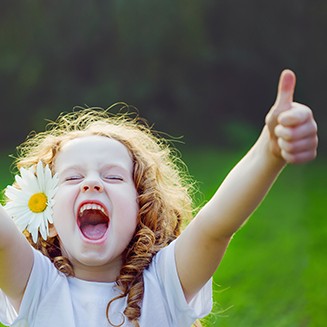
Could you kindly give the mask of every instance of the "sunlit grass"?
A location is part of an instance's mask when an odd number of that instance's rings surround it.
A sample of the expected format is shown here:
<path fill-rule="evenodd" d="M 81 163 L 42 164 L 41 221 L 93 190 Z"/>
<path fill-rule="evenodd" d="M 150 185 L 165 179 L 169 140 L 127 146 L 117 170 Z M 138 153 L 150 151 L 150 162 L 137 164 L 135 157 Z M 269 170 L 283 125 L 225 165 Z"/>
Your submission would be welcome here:
<path fill-rule="evenodd" d="M 327 289 L 325 285 L 327 260 L 326 187 L 327 183 L 326 172 L 326 161 L 321 158 L 312 163 L 305 165 L 287 167 L 263 202 L 246 225 L 236 234 L 214 278 L 215 285 L 214 294 L 215 306 L 212 314 L 203 321 L 206 326 L 233 327 L 323 327 L 327 325 Z M 202 193 L 198 198 L 198 203 L 203 204 L 214 192 L 229 170 L 240 158 L 241 154 L 220 152 L 210 149 L 198 150 L 192 149 L 192 151 L 185 151 L 183 157 L 195 179 L 199 181 L 199 187 Z M 0 189 L 11 182 L 9 171 L 9 160 L 1 159 L 1 172 Z"/>
<path fill-rule="evenodd" d="M 321 159 L 306 165 L 287 167 L 278 180 L 264 201 L 248 222 L 235 236 L 214 278 L 216 286 L 214 295 L 215 305 L 213 312 L 205 321 L 205 326 L 233 327 L 240 326 L 288 327 L 293 326 L 323 327 L 327 325 L 327 289 L 324 282 L 327 269 L 327 250 L 326 243 L 327 229 L 326 218 L 326 161 Z M 199 182 L 205 199 L 210 197 L 227 172 L 225 168 L 230 168 L 241 156 L 237 154 L 229 154 L 203 150 L 195 156 L 185 156 L 190 171 Z"/>

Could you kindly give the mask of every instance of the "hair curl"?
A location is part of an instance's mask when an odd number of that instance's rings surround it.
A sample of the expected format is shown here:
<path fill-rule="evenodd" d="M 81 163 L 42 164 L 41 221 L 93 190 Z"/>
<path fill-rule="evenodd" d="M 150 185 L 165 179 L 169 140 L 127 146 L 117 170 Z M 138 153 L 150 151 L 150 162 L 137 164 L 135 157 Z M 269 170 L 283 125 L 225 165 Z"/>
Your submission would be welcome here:
<path fill-rule="evenodd" d="M 191 183 L 184 164 L 166 139 L 157 134 L 137 115 L 128 113 L 128 106 L 123 104 L 127 111 L 114 114 L 109 111 L 113 106 L 106 110 L 99 108 L 77 108 L 70 113 L 62 113 L 55 122 L 50 122 L 44 132 L 30 134 L 28 138 L 17 149 L 16 165 L 18 169 L 22 167 L 29 167 L 41 160 L 53 170 L 54 161 L 64 143 L 76 138 L 91 135 L 98 135 L 116 139 L 126 146 L 132 156 L 134 167 L 133 176 L 138 195 L 139 207 L 137 228 L 126 250 L 119 276 L 115 281 L 122 293 L 108 303 L 106 313 L 108 321 L 111 325 L 109 311 L 111 303 L 119 298 L 127 297 L 127 305 L 123 313 L 135 326 L 139 326 L 138 322 L 141 315 L 141 307 L 144 291 L 143 272 L 150 264 L 155 254 L 170 243 L 180 234 L 182 221 L 188 221 L 192 216 L 192 209 L 191 192 L 193 183 Z M 73 267 L 67 258 L 63 257 L 60 248 L 58 235 L 45 241 L 40 237 L 35 245 L 26 231 L 27 238 L 33 246 L 39 250 L 51 260 L 58 270 L 70 276 L 74 275 Z"/>

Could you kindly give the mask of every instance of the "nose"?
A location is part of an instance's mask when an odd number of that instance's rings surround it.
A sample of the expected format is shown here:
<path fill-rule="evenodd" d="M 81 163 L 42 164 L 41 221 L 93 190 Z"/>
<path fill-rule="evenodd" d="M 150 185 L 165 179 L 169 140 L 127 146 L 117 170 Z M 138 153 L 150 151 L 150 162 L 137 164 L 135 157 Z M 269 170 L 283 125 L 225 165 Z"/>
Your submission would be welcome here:
<path fill-rule="evenodd" d="M 87 179 L 89 180 L 85 180 L 83 184 L 81 186 L 81 190 L 83 193 L 86 192 L 99 192 L 99 193 L 103 192 L 103 185 L 101 181 L 100 180 L 92 179 Z"/>

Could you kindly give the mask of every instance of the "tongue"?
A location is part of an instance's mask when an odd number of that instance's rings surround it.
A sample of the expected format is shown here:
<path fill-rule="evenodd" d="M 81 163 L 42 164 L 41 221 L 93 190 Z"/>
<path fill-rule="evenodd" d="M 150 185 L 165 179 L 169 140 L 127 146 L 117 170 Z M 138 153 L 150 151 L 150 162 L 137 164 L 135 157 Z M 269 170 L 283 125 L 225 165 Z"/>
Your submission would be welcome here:
<path fill-rule="evenodd" d="M 105 234 L 109 225 L 102 223 L 99 224 L 94 225 L 90 224 L 84 225 L 81 229 L 82 232 L 85 237 L 91 240 L 98 240 L 102 238 Z"/>

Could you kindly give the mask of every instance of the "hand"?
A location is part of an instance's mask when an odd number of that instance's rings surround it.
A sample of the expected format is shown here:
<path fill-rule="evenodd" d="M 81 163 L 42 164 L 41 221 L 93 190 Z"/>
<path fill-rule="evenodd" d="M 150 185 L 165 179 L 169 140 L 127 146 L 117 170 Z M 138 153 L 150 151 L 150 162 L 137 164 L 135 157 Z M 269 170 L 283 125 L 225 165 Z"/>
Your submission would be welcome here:
<path fill-rule="evenodd" d="M 318 141 L 317 132 L 317 126 L 310 108 L 301 104 L 293 102 L 293 97 L 296 81 L 295 74 L 289 70 L 284 70 L 281 74 L 278 87 L 278 91 L 276 100 L 266 117 L 266 126 L 268 127 L 270 138 L 270 148 L 274 155 L 282 159 L 288 163 L 302 163 L 312 160 L 316 157 Z"/>

